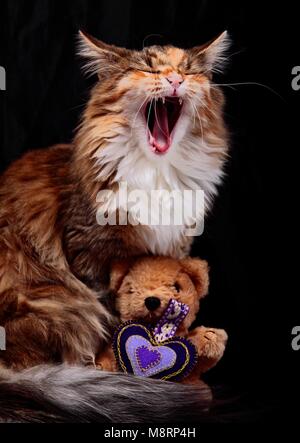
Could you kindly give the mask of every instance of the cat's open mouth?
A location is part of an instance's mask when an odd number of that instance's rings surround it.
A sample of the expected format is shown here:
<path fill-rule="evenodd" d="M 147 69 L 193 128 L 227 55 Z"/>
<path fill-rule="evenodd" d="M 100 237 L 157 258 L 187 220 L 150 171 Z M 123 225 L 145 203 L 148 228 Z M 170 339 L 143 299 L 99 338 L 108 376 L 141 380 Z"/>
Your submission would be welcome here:
<path fill-rule="evenodd" d="M 175 97 L 165 97 L 157 100 L 153 100 L 148 103 L 145 109 L 145 117 L 146 119 L 149 142 L 154 153 L 158 155 L 166 154 L 170 148 L 172 141 L 172 136 L 181 115 L 183 103 L 181 98 Z"/>

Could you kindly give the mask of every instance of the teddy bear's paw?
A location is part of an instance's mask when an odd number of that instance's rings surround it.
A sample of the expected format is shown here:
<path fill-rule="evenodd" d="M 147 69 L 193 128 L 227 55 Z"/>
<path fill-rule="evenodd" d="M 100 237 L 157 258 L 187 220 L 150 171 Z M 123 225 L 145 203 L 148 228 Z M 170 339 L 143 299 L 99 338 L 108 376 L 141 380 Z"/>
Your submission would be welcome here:
<path fill-rule="evenodd" d="M 227 333 L 223 330 L 211 329 L 207 329 L 203 336 L 203 346 L 201 354 L 208 358 L 213 359 L 220 360 L 223 356 L 228 339 Z"/>
<path fill-rule="evenodd" d="M 100 363 L 100 362 L 96 365 L 96 369 L 101 371 L 104 372 L 117 372 L 117 365 L 116 365 L 112 363 L 104 362 Z"/>
<path fill-rule="evenodd" d="M 197 329 L 196 337 L 195 335 L 193 342 L 197 336 L 197 344 L 196 346 L 200 357 L 205 357 L 209 359 L 216 360 L 220 360 L 223 356 L 228 339 L 227 333 L 223 330 L 210 328 L 206 328 L 202 327 Z"/>

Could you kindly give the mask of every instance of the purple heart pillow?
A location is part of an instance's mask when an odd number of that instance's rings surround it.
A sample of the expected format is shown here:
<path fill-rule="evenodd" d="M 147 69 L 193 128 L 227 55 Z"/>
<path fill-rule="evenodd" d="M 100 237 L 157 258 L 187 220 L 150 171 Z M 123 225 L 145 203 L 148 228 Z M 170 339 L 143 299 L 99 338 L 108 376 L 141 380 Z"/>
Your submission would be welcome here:
<path fill-rule="evenodd" d="M 131 322 L 122 325 L 116 332 L 113 339 L 113 346 L 117 361 L 121 370 L 128 374 L 132 374 L 139 376 L 171 381 L 179 381 L 186 377 L 193 369 L 197 362 L 197 352 L 195 347 L 189 340 L 179 337 L 175 337 L 162 343 L 156 342 L 150 329 L 140 323 Z"/>

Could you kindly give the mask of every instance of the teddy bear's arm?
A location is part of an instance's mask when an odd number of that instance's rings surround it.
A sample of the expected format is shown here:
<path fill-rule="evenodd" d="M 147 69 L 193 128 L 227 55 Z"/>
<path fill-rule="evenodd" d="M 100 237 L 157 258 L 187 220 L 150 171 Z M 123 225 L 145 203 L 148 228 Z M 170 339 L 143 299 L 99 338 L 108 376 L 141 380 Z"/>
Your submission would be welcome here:
<path fill-rule="evenodd" d="M 118 369 L 113 350 L 111 346 L 107 346 L 96 359 L 96 367 L 100 370 L 108 372 L 118 372 Z"/>
<path fill-rule="evenodd" d="M 224 330 L 211 328 L 199 327 L 189 333 L 188 337 L 196 347 L 199 356 L 198 365 L 201 373 L 203 373 L 214 367 L 220 360 L 223 356 L 227 342 L 228 338 L 227 334 Z"/>

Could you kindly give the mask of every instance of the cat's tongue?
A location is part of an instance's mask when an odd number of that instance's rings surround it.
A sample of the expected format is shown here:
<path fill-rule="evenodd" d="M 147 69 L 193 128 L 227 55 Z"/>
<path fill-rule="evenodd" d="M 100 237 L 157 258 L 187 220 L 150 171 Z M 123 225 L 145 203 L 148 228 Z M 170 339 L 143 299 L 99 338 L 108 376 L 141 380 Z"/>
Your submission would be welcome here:
<path fill-rule="evenodd" d="M 161 153 L 167 152 L 171 144 L 169 127 L 168 118 L 167 107 L 163 104 L 159 104 L 156 109 L 155 121 L 152 136 L 153 136 L 152 141 L 152 145 Z"/>

